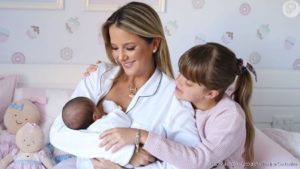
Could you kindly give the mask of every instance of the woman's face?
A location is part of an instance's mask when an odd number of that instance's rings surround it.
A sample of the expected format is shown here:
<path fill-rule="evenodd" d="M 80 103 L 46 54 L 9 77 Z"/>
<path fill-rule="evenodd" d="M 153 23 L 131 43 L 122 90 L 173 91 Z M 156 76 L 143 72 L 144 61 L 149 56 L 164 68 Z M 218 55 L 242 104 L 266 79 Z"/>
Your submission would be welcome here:
<path fill-rule="evenodd" d="M 129 76 L 149 76 L 155 69 L 153 53 L 157 46 L 153 42 L 149 44 L 146 41 L 135 34 L 125 31 L 119 28 L 114 25 L 109 27 L 109 32 L 111 43 L 112 53 L 113 57 L 117 60 L 124 70 L 125 74 Z"/>

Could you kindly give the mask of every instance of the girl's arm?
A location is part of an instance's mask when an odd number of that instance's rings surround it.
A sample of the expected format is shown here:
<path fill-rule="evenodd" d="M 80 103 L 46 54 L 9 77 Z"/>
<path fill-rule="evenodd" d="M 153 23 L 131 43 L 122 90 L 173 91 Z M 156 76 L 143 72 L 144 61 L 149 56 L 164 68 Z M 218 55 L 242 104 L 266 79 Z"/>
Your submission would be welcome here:
<path fill-rule="evenodd" d="M 207 125 L 208 121 L 198 121 L 198 130 L 201 135 L 201 142 L 198 146 L 194 147 L 187 146 L 166 138 L 164 138 L 154 133 L 148 133 L 148 135 L 143 148 L 156 157 L 177 167 L 183 169 L 188 169 L 211 168 L 217 164 L 228 158 L 234 152 L 241 147 L 244 147 L 245 135 L 245 121 L 243 117 L 234 115 L 233 116 L 231 112 L 227 114 L 222 114 L 218 116 L 210 121 L 210 125 Z M 234 168 L 243 168 L 243 161 L 237 161 L 237 164 L 227 164 L 230 165 L 235 165 Z"/>
<path fill-rule="evenodd" d="M 105 131 L 101 136 L 105 142 L 101 145 L 109 149 L 111 148 L 115 151 L 127 144 L 137 144 L 136 138 L 139 136 L 138 143 L 144 144 L 143 149 L 144 149 L 157 158 L 182 169 L 187 169 L 210 168 L 229 157 L 231 154 L 244 144 L 243 140 L 245 132 L 244 127 L 244 119 L 240 116 L 235 117 L 227 113 L 226 115 L 220 116 L 214 119 L 213 125 L 209 126 L 205 129 L 200 129 L 198 130 L 205 130 L 206 137 L 201 139 L 202 142 L 196 147 L 187 146 L 161 136 L 154 133 L 143 130 L 131 128 L 118 128 Z M 236 164 L 240 166 L 244 164 Z"/>

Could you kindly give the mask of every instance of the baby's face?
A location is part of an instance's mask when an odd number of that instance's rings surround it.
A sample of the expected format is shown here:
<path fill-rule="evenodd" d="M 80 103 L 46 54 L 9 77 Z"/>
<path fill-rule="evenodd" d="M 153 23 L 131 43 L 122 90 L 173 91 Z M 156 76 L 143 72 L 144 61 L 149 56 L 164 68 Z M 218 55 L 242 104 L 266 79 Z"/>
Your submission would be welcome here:
<path fill-rule="evenodd" d="M 104 109 L 98 110 L 100 109 L 96 108 L 94 113 L 93 114 L 93 120 L 96 121 L 97 119 L 101 119 L 103 115 L 104 116 L 106 113 L 102 110 Z"/>

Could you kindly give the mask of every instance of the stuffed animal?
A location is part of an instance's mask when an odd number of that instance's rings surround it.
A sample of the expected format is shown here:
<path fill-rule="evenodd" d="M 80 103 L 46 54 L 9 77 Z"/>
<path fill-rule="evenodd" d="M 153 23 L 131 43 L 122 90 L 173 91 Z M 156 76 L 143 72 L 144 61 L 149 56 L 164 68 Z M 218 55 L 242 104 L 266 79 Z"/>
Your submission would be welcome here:
<path fill-rule="evenodd" d="M 44 145 L 44 135 L 42 130 L 37 124 L 33 123 L 26 123 L 24 126 L 19 129 L 16 135 L 16 142 L 17 148 L 3 158 L 0 162 L 0 169 L 51 169 L 53 166 L 51 160 L 43 149 Z"/>
<path fill-rule="evenodd" d="M 5 156 L 12 151 L 12 149 L 16 148 L 15 140 L 15 136 L 17 132 L 22 126 L 28 122 L 39 124 L 41 117 L 38 109 L 37 106 L 27 99 L 22 99 L 22 100 L 11 103 L 10 105 L 5 112 L 4 117 L 4 129 L 0 131 L 0 159 L 1 159 Z"/>

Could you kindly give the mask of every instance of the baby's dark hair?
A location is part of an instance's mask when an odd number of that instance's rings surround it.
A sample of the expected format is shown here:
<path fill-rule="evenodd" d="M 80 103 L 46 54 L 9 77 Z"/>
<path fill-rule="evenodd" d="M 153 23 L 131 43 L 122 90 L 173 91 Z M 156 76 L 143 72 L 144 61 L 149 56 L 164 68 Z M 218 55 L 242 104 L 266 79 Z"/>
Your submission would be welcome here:
<path fill-rule="evenodd" d="M 70 128 L 75 130 L 82 129 L 86 129 L 89 125 L 93 123 L 93 114 L 95 111 L 96 107 L 94 103 L 88 98 L 84 97 L 76 97 L 67 102 L 64 106 L 62 112 L 62 118 L 66 126 Z"/>

